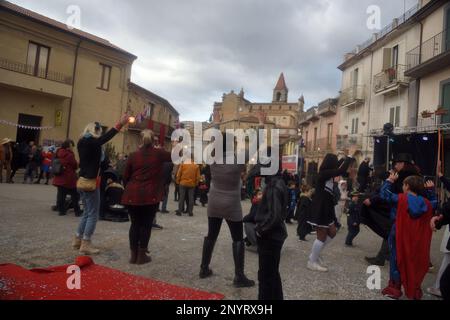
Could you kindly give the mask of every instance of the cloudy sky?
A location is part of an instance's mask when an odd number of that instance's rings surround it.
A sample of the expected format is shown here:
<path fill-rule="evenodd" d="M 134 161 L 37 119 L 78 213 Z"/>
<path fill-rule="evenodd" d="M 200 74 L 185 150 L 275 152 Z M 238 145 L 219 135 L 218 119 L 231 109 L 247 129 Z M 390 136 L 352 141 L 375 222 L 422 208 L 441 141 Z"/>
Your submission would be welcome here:
<path fill-rule="evenodd" d="M 308 108 L 327 98 L 337 96 L 340 86 L 341 73 L 336 67 L 342 62 L 344 54 L 369 38 L 375 30 L 368 30 L 366 23 L 368 18 L 367 9 L 370 5 L 380 6 L 382 26 L 387 24 L 415 4 L 418 0 L 157 0 L 9 0 L 14 3 L 63 22 L 67 20 L 68 15 L 66 11 L 69 5 L 78 5 L 81 10 L 81 29 L 107 39 L 111 42 L 139 57 L 133 66 L 132 81 L 168 99 L 181 115 L 181 120 L 194 120 L 203 121 L 208 119 L 215 101 L 220 101 L 223 93 L 244 88 L 247 99 L 253 102 L 267 102 L 272 100 L 272 91 L 280 73 L 284 72 L 290 92 L 289 101 L 296 101 L 303 92 Z"/>

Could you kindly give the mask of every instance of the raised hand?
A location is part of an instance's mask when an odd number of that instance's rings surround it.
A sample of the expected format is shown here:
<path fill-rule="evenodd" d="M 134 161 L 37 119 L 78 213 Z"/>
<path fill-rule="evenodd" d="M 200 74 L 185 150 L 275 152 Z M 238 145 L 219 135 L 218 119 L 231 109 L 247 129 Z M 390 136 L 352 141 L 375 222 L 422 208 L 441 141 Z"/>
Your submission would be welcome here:
<path fill-rule="evenodd" d="M 399 176 L 397 172 L 391 172 L 389 177 L 388 180 L 392 183 L 394 183 L 398 180 Z"/>
<path fill-rule="evenodd" d="M 430 180 L 428 180 L 425 184 L 425 188 L 429 189 L 433 189 L 435 186 L 434 182 Z"/>

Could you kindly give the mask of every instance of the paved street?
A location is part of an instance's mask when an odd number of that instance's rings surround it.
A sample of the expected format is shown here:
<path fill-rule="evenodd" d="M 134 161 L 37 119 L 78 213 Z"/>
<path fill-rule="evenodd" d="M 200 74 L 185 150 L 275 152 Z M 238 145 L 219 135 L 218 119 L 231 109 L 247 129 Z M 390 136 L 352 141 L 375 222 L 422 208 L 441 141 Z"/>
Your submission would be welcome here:
<path fill-rule="evenodd" d="M 153 232 L 150 247 L 153 262 L 143 266 L 129 265 L 128 233 L 129 223 L 98 222 L 94 243 L 102 249 L 102 254 L 93 258 L 96 263 L 118 269 L 128 273 L 156 279 L 182 286 L 186 286 L 225 294 L 226 299 L 255 299 L 257 295 L 257 287 L 249 289 L 235 289 L 232 284 L 234 270 L 230 236 L 225 223 L 215 250 L 211 266 L 215 274 L 212 278 L 203 281 L 198 278 L 202 242 L 207 230 L 206 208 L 195 207 L 195 217 L 178 217 L 174 215 L 175 205 L 172 194 L 168 205 L 172 214 L 158 216 L 158 223 L 164 226 L 164 230 Z M 27 268 L 45 267 L 72 263 L 78 253 L 71 249 L 71 241 L 78 222 L 71 210 L 68 216 L 60 217 L 49 209 L 55 201 L 56 190 L 53 186 L 16 184 L 12 185 L 0 184 L 0 263 L 14 263 Z M 336 240 L 325 250 L 324 259 L 330 267 L 330 272 L 325 274 L 312 272 L 306 269 L 307 258 L 312 242 L 300 243 L 295 236 L 295 224 L 289 227 L 289 237 L 282 252 L 281 269 L 285 298 L 291 300 L 328 299 L 382 299 L 379 291 L 370 291 L 366 286 L 367 277 L 364 256 L 376 254 L 381 240 L 364 227 L 355 242 L 356 248 L 344 247 L 345 229 L 339 233 Z M 249 278 L 257 280 L 258 259 L 256 253 L 246 252 L 246 267 Z M 442 237 L 442 232 L 434 236 L 432 251 L 432 262 L 438 267 L 441 261 L 439 247 Z M 388 267 L 383 267 L 382 272 L 382 286 L 387 283 Z M 433 283 L 435 274 L 428 274 L 425 281 L 424 288 Z M 248 212 L 250 205 L 249 201 L 243 203 L 244 212 Z M 433 299 L 429 295 L 425 295 L 425 299 Z"/>

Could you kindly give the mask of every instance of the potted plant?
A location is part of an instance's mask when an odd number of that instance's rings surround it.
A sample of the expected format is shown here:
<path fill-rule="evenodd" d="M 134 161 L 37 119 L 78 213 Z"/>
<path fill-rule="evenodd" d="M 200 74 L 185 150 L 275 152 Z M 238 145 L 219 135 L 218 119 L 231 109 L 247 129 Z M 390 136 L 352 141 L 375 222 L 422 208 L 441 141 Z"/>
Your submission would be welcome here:
<path fill-rule="evenodd" d="M 427 110 L 424 110 L 421 114 L 422 118 L 429 118 L 431 117 L 433 113 Z"/>

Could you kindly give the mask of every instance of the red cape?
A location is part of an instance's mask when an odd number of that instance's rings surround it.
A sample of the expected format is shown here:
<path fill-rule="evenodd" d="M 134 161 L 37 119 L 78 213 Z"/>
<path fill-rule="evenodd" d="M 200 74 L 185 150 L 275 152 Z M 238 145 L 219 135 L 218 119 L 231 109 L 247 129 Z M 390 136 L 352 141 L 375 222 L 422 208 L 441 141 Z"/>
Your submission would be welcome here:
<path fill-rule="evenodd" d="M 413 219 L 408 212 L 408 198 L 406 194 L 400 194 L 398 203 L 396 223 L 396 238 L 397 260 L 398 268 L 400 272 L 401 281 L 405 291 L 406 296 L 410 299 L 415 299 L 417 290 L 421 288 L 421 284 L 429 269 L 430 255 L 430 250 L 432 235 L 432 231 L 429 224 L 433 214 L 433 210 L 429 201 L 425 199 L 428 209 L 428 211 L 419 218 Z"/>

